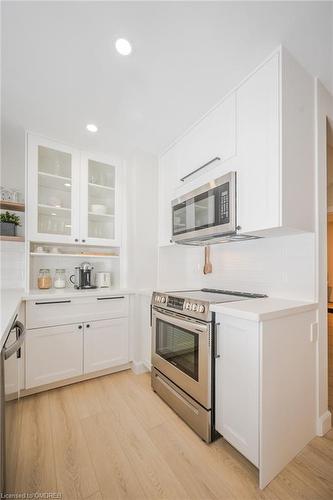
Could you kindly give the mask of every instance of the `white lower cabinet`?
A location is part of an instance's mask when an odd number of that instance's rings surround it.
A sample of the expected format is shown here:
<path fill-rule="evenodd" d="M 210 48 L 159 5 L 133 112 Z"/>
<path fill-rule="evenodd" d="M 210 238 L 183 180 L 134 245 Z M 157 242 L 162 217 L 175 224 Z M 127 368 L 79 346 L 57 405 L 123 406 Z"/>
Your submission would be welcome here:
<path fill-rule="evenodd" d="M 126 364 L 129 360 L 129 350 L 128 317 L 94 321 L 27 330 L 26 349 L 26 390 L 90 373 Z"/>
<path fill-rule="evenodd" d="M 84 373 L 90 373 L 96 371 L 105 369 L 127 363 L 129 359 L 128 330 L 128 318 L 119 318 L 117 319 L 88 322 L 84 327 Z"/>
<path fill-rule="evenodd" d="M 225 313 L 215 315 L 218 325 L 216 343 L 217 347 L 216 372 L 216 429 L 223 437 L 259 469 L 259 488 L 263 488 L 316 436 L 316 387 L 317 315 L 315 303 L 311 309 L 292 308 L 283 313 L 279 309 L 275 316 L 268 312 L 262 320 L 249 319 Z M 241 310 L 239 315 L 245 312 Z"/>
<path fill-rule="evenodd" d="M 82 375 L 83 371 L 83 324 L 73 324 L 45 328 L 41 328 L 27 331 L 26 344 L 26 388 L 28 389 L 61 380 L 77 376 Z"/>
<path fill-rule="evenodd" d="M 216 428 L 219 433 L 254 464 L 258 467 L 259 459 L 259 442 L 258 438 L 259 418 L 259 332 L 258 323 L 236 318 L 223 316 L 217 329 L 217 353 L 220 357 L 216 358 Z"/>

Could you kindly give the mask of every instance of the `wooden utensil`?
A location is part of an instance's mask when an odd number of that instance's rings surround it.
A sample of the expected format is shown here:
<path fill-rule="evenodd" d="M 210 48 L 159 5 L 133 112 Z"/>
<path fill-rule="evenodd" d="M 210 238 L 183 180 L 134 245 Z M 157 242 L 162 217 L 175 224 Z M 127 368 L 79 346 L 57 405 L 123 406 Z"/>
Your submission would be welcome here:
<path fill-rule="evenodd" d="M 205 246 L 205 262 L 203 270 L 203 273 L 206 274 L 212 273 L 212 264 L 210 260 L 210 248 L 209 246 Z"/>

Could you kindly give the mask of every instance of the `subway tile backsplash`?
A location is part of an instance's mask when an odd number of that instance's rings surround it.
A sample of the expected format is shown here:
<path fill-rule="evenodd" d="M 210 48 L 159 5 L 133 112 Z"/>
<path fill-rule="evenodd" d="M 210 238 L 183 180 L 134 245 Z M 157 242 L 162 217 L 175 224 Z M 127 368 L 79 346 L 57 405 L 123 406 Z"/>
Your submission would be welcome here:
<path fill-rule="evenodd" d="M 20 242 L 1 241 L 0 275 L 1 283 L 1 288 L 25 288 L 25 244 Z"/>

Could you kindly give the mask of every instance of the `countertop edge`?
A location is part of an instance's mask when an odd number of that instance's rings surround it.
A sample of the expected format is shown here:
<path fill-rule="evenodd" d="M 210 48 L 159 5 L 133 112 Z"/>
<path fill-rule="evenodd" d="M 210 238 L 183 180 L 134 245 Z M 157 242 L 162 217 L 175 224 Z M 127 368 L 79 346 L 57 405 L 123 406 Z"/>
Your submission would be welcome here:
<path fill-rule="evenodd" d="M 250 308 L 254 301 L 247 301 L 248 309 L 245 309 L 241 307 L 237 308 L 237 305 L 244 304 L 244 302 L 236 302 L 224 304 L 215 304 L 210 307 L 210 310 L 217 313 L 224 314 L 242 319 L 246 319 L 254 321 L 264 321 L 277 318 L 294 315 L 303 312 L 314 310 L 318 308 L 318 302 L 301 302 L 284 299 L 276 298 L 277 301 L 286 300 L 286 306 L 277 306 L 275 310 L 272 306 L 273 310 L 265 311 L 251 311 Z M 258 304 L 256 304 L 256 309 L 258 308 Z M 295 301 L 295 305 L 291 303 Z M 266 300 L 265 298 L 260 300 Z M 269 299 L 272 301 L 275 299 Z"/>

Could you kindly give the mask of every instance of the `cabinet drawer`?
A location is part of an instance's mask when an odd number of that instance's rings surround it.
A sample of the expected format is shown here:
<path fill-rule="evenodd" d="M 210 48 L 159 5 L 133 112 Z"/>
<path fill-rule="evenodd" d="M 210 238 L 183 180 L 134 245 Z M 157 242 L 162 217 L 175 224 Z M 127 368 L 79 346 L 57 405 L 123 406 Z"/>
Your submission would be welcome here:
<path fill-rule="evenodd" d="M 121 317 L 126 317 L 128 314 L 128 296 L 118 295 L 101 295 L 101 296 L 60 299 L 48 299 L 28 301 L 26 305 L 26 323 L 28 329 L 57 325 Z"/>
<path fill-rule="evenodd" d="M 82 375 L 83 371 L 83 324 L 75 324 L 73 325 L 66 325 L 48 328 L 43 328 L 27 331 L 26 344 L 26 389 L 77 376 Z"/>

